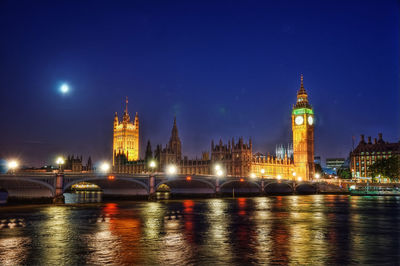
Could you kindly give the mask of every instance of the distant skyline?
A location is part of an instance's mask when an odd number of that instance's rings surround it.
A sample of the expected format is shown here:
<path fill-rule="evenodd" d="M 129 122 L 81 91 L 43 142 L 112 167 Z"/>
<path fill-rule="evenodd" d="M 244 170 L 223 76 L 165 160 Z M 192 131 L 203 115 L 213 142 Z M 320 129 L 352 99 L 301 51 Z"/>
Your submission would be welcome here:
<path fill-rule="evenodd" d="M 275 153 L 275 145 L 291 143 L 291 112 L 300 83 L 300 74 L 304 74 L 304 84 L 315 112 L 315 155 L 325 157 L 347 157 L 352 147 L 352 136 L 356 137 L 356 146 L 361 135 L 376 137 L 382 132 L 385 141 L 398 142 L 400 134 L 399 1 L 267 1 L 117 1 L 0 1 L 0 27 L 3 37 L 0 47 L 0 110 L 2 125 L 0 136 L 0 159 L 20 158 L 25 165 L 39 166 L 45 163 L 51 164 L 58 154 L 92 156 L 93 161 L 111 160 L 113 115 L 116 111 L 121 116 L 128 95 L 130 116 L 139 112 L 142 156 L 149 138 L 154 149 L 157 144 L 166 145 L 170 135 L 175 115 L 184 154 L 190 157 L 201 156 L 201 151 L 210 151 L 210 140 L 226 142 L 233 137 L 253 138 L 253 152 Z M 64 82 L 70 86 L 70 91 L 63 95 L 59 89 Z"/>

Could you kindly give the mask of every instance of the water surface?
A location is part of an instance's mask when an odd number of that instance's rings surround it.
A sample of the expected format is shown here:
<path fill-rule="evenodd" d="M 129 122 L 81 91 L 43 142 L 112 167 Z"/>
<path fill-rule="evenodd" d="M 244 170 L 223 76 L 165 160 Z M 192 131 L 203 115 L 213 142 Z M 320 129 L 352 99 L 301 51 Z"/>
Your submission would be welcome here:
<path fill-rule="evenodd" d="M 86 264 L 97 265 L 109 263 L 116 265 L 174 265 L 197 264 L 205 265 L 294 264 L 320 265 L 325 264 L 400 264 L 400 197 L 359 197 L 339 195 L 313 195 L 309 196 L 288 196 L 222 199 L 178 200 L 151 202 L 141 201 L 54 206 L 0 207 L 0 265 L 36 264 L 49 265 L 77 265 Z"/>

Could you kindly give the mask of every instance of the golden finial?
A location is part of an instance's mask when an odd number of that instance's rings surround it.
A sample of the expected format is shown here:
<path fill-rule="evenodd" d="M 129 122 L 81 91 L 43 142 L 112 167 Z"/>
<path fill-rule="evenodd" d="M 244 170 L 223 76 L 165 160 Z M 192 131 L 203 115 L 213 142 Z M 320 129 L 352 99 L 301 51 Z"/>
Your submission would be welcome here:
<path fill-rule="evenodd" d="M 126 96 L 126 105 L 125 112 L 128 113 L 128 96 Z"/>

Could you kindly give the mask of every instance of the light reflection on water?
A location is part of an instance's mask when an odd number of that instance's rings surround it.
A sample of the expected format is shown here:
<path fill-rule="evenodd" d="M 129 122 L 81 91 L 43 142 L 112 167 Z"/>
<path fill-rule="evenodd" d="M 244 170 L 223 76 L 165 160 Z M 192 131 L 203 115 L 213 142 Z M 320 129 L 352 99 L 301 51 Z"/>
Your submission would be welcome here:
<path fill-rule="evenodd" d="M 181 200 L 150 202 L 145 201 L 56 206 L 39 206 L 32 208 L 7 208 L 0 211 L 0 265 L 36 264 L 47 265 L 61 264 L 78 265 L 84 264 L 153 265 L 214 264 L 218 265 L 235 264 L 372 264 L 399 264 L 400 212 L 400 200 L 395 197 L 356 197 L 333 195 L 313 195 L 309 196 L 286 196 L 250 198 L 223 199 Z"/>

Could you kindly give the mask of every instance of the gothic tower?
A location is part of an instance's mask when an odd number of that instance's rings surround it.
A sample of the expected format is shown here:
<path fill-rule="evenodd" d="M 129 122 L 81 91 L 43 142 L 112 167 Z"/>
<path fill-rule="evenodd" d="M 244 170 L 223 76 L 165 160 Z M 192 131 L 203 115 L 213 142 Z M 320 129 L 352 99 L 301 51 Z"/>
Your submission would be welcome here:
<path fill-rule="evenodd" d="M 181 143 L 180 139 L 178 135 L 178 131 L 176 121 L 176 117 L 175 117 L 170 139 L 169 142 L 169 149 L 175 154 L 176 158 L 176 162 L 178 162 L 182 159 Z"/>
<path fill-rule="evenodd" d="M 302 180 L 309 180 L 313 178 L 315 170 L 314 165 L 314 113 L 312 107 L 309 102 L 307 93 L 303 85 L 303 75 L 301 75 L 301 85 L 297 95 L 297 101 L 293 108 L 292 115 L 293 150 L 294 161 L 296 176 L 296 178 L 302 178 Z"/>
<path fill-rule="evenodd" d="M 117 111 L 114 116 L 113 139 L 113 165 L 115 165 L 115 160 L 116 156 L 125 156 L 128 161 L 134 161 L 139 159 L 139 120 L 138 113 L 136 113 L 133 123 L 131 120 L 128 111 L 128 99 L 126 96 L 126 105 L 121 123 L 120 121 L 119 123 Z"/>

